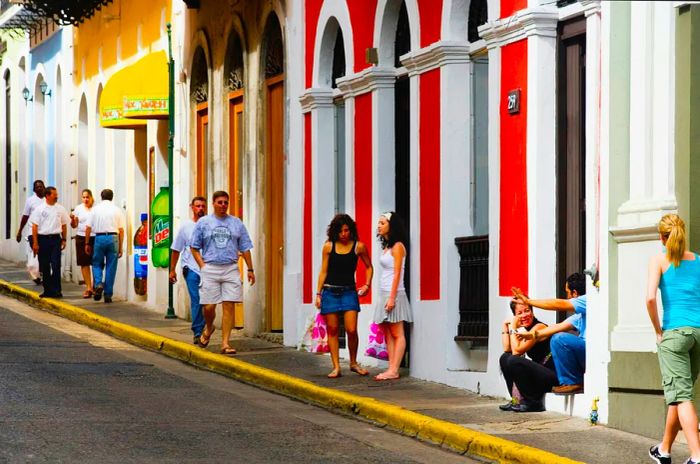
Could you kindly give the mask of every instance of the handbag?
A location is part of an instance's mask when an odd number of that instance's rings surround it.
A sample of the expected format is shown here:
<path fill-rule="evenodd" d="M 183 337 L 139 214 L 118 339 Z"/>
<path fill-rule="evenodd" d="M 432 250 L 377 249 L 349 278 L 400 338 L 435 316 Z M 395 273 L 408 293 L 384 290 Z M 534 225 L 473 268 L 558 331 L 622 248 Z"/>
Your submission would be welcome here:
<path fill-rule="evenodd" d="M 300 351 L 311 351 L 312 339 L 312 334 L 315 321 L 315 315 L 311 315 L 306 318 L 305 325 L 304 324 L 305 329 L 301 339 L 297 345 L 297 349 Z"/>
<path fill-rule="evenodd" d="M 368 340 L 368 345 L 365 351 L 365 355 L 371 357 L 382 360 L 388 360 L 388 355 L 384 333 L 380 325 L 373 322 L 370 326 Z"/>
<path fill-rule="evenodd" d="M 326 322 L 324 317 L 319 311 L 314 319 L 314 323 L 312 327 L 310 352 L 320 354 L 327 353 L 330 351 L 328 343 L 328 339 Z"/>

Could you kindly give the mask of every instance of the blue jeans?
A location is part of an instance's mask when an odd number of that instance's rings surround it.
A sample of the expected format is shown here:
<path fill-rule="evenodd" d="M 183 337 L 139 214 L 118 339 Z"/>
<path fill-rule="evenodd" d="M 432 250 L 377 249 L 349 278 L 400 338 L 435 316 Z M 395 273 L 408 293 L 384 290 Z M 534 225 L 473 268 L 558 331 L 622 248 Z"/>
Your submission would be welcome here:
<path fill-rule="evenodd" d="M 556 333 L 551 337 L 550 346 L 558 378 L 560 385 L 583 385 L 583 379 L 585 371 L 585 340 L 576 335 L 568 333 Z"/>
<path fill-rule="evenodd" d="M 111 297 L 113 294 L 113 289 L 116 273 L 118 258 L 118 235 L 96 235 L 95 240 L 92 258 L 92 266 L 95 286 L 104 285 L 104 295 Z M 103 269 L 105 271 L 104 284 L 103 281 Z"/>
<path fill-rule="evenodd" d="M 193 271 L 187 268 L 183 268 L 183 273 L 190 298 L 191 308 L 191 319 L 192 321 L 191 328 L 195 336 L 200 336 L 205 325 L 205 321 L 201 310 L 199 294 L 200 275 Z"/>

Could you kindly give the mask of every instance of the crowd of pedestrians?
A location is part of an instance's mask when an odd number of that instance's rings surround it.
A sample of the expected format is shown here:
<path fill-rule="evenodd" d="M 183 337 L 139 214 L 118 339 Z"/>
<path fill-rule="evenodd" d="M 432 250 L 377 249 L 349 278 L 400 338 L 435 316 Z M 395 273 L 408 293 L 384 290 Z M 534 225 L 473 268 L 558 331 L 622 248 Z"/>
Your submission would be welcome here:
<path fill-rule="evenodd" d="M 684 430 L 691 453 L 688 464 L 700 463 L 700 439 L 698 435 L 698 418 L 693 404 L 695 380 L 700 372 L 700 316 L 694 307 L 700 296 L 700 256 L 687 250 L 685 224 L 678 215 L 668 214 L 661 219 L 658 228 L 664 251 L 650 259 L 647 300 L 648 313 L 657 338 L 659 361 L 668 411 L 663 441 L 649 450 L 650 457 L 659 464 L 671 463 L 670 452 L 678 431 Z M 512 401 L 500 407 L 503 411 L 536 412 L 545 410 L 544 397 L 545 393 L 575 394 L 583 391 L 586 359 L 586 283 L 583 274 L 575 273 L 567 278 L 565 285 L 566 299 L 532 299 L 516 286 L 512 288 L 511 315 L 504 322 L 502 328 L 503 353 L 500 364 Z M 69 225 L 76 230 L 76 260 L 86 286 L 83 297 L 111 304 L 118 260 L 123 254 L 124 218 L 121 209 L 112 203 L 114 193 L 109 189 L 102 190 L 96 206 L 90 189 L 82 190 L 82 201 L 69 213 L 60 203 L 57 189 L 37 179 L 33 184 L 33 195 L 26 200 L 16 239 L 26 247 L 28 273 L 37 285 L 43 284 L 42 297 L 61 298 L 61 251 L 65 249 Z M 242 262 L 250 286 L 255 284 L 252 253 L 253 244 L 245 226 L 239 218 L 228 214 L 229 194 L 218 190 L 212 197 L 213 213 L 208 215 L 205 197 L 196 196 L 190 201 L 191 218 L 182 222 L 173 244 L 169 272 L 170 281 L 176 283 L 178 261 L 190 296 L 193 342 L 204 348 L 209 345 L 214 329 L 215 307 L 222 304 L 222 355 L 232 355 L 237 352 L 230 342 L 236 304 L 243 301 Z M 330 222 L 323 248 L 315 305 L 326 320 L 332 367 L 329 378 L 342 376 L 339 355 L 339 333 L 342 321 L 347 337 L 351 371 L 363 376 L 369 373 L 357 362 L 358 338 L 357 322 L 361 298 L 371 291 L 374 270 L 368 248 L 359 238 L 356 224 L 348 214 L 338 214 Z M 381 245 L 379 286 L 372 321 L 381 326 L 386 337 L 388 368 L 374 377 L 376 381 L 393 380 L 400 378 L 399 368 L 406 349 L 405 325 L 414 320 L 404 284 L 404 275 L 409 246 L 405 225 L 396 212 L 384 212 L 378 219 L 377 236 Z M 547 325 L 536 318 L 533 308 L 549 311 L 564 311 L 574 313 L 561 323 Z M 356 285 L 358 262 L 363 262 L 365 274 L 361 286 Z M 661 293 L 664 309 L 663 321 L 658 320 L 657 291 Z"/>

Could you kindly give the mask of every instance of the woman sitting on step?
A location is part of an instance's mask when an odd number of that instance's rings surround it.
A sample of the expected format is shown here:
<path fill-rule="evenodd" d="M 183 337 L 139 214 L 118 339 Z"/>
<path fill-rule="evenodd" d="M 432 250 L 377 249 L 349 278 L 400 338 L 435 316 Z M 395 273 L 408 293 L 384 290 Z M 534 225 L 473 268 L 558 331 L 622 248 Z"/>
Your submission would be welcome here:
<path fill-rule="evenodd" d="M 500 365 L 509 391 L 513 397 L 511 401 L 498 407 L 502 410 L 520 412 L 540 412 L 545 410 L 544 401 L 544 394 L 550 391 L 552 387 L 558 384 L 557 376 L 551 354 L 549 337 L 525 340 L 518 334 L 531 333 L 543 329 L 548 326 L 534 317 L 532 307 L 513 299 L 509 305 L 514 316 L 506 319 L 503 324 L 502 337 L 504 352 L 500 359 Z"/>

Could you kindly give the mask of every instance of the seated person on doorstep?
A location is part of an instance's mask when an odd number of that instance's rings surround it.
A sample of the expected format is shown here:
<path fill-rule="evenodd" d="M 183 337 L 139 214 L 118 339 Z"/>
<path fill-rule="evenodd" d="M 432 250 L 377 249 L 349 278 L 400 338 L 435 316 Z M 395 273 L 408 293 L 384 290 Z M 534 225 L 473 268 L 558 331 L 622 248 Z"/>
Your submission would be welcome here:
<path fill-rule="evenodd" d="M 545 410 L 543 399 L 545 393 L 558 383 L 553 361 L 550 351 L 550 342 L 548 337 L 540 337 L 536 340 L 532 339 L 519 339 L 516 334 L 543 330 L 548 326 L 536 319 L 531 306 L 512 300 L 509 305 L 513 315 L 504 321 L 502 333 L 502 340 L 504 351 L 500 359 L 500 364 L 509 392 L 514 392 L 514 384 L 519 392 L 521 399 L 518 405 L 515 401 L 516 393 L 512 402 L 499 406 L 501 410 L 509 410 L 517 412 L 539 412 Z"/>
<path fill-rule="evenodd" d="M 551 337 L 550 345 L 560 386 L 552 388 L 553 393 L 579 393 L 583 391 L 583 379 L 585 371 L 586 302 L 585 276 L 580 273 L 573 273 L 566 280 L 565 288 L 568 299 L 547 299 L 537 300 L 529 299 L 520 289 L 513 287 L 512 291 L 515 299 L 524 304 L 547 310 L 558 311 L 574 311 L 575 313 L 564 321 L 541 330 L 534 330 L 529 333 L 517 334 L 517 338 L 537 340 L 542 337 Z M 568 332 L 572 330 L 578 331 L 578 335 Z"/>

